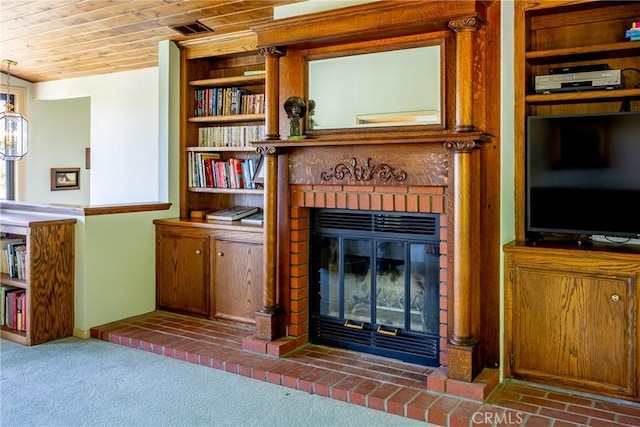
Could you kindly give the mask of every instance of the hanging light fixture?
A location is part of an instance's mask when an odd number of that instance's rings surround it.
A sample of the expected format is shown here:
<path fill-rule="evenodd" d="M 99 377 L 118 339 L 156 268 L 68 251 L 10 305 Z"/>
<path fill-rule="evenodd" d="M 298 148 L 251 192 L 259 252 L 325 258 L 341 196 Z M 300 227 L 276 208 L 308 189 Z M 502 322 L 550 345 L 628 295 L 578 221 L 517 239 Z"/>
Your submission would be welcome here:
<path fill-rule="evenodd" d="M 28 146 L 28 120 L 19 113 L 15 112 L 15 108 L 10 99 L 10 80 L 11 78 L 10 69 L 12 65 L 17 65 L 17 62 L 6 59 L 2 61 L 7 65 L 7 96 L 3 111 L 0 115 L 0 158 L 3 160 L 19 160 L 27 154 Z"/>

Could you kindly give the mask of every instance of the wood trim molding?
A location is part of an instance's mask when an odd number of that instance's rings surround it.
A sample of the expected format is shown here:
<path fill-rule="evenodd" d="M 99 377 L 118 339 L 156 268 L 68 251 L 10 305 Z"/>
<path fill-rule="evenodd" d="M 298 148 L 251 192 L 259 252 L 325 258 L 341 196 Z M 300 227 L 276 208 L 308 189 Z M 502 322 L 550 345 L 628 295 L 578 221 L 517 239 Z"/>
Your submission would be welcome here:
<path fill-rule="evenodd" d="M 167 210 L 171 207 L 171 203 L 155 202 L 115 205 L 89 206 L 54 204 L 40 204 L 23 202 L 3 201 L 0 204 L 0 209 L 5 210 L 31 212 L 66 215 L 81 216 L 109 215 L 114 214 Z"/>

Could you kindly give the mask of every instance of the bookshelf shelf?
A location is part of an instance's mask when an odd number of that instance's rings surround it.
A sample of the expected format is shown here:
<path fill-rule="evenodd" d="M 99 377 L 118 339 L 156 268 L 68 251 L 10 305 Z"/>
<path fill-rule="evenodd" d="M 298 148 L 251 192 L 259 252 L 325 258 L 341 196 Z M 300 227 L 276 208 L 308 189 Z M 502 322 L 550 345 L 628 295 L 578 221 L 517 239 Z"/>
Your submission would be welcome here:
<path fill-rule="evenodd" d="M 186 120 L 191 123 L 207 123 L 212 124 L 242 122 L 263 122 L 265 119 L 265 114 L 240 114 L 236 115 L 227 115 L 213 116 L 191 117 Z"/>
<path fill-rule="evenodd" d="M 533 104 L 550 104 L 557 103 L 580 102 L 611 101 L 616 101 L 621 99 L 630 98 L 640 99 L 640 89 L 630 89 L 597 90 L 582 92 L 573 92 L 529 95 L 525 97 L 526 102 Z"/>
<path fill-rule="evenodd" d="M 246 194 L 261 195 L 265 192 L 261 189 L 245 189 L 217 188 L 189 187 L 188 190 L 190 192 L 208 193 L 231 194 Z"/>
<path fill-rule="evenodd" d="M 189 86 L 198 87 L 216 87 L 239 86 L 265 85 L 265 74 L 261 75 L 239 76 L 217 78 L 209 79 L 195 80 L 188 83 Z"/>
<path fill-rule="evenodd" d="M 252 152 L 256 153 L 256 148 L 252 146 L 243 147 L 245 146 L 238 147 L 185 147 L 185 150 L 189 152 Z"/>
<path fill-rule="evenodd" d="M 543 64 L 571 60 L 594 60 L 621 57 L 626 57 L 632 55 L 640 55 L 640 41 L 624 41 L 616 43 L 599 44 L 576 47 L 532 51 L 528 51 L 525 55 L 526 60 L 532 64 Z"/>

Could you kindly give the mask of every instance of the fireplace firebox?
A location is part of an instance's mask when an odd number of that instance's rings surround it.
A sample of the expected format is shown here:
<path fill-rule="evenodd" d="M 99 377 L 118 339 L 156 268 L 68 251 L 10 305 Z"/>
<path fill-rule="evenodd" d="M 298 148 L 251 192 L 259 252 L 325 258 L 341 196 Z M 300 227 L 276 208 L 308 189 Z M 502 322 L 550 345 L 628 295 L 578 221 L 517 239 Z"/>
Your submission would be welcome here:
<path fill-rule="evenodd" d="M 329 209 L 314 209 L 312 215 L 310 288 L 310 338 L 312 342 L 385 356 L 429 366 L 439 366 L 439 275 L 440 266 L 439 215 Z"/>

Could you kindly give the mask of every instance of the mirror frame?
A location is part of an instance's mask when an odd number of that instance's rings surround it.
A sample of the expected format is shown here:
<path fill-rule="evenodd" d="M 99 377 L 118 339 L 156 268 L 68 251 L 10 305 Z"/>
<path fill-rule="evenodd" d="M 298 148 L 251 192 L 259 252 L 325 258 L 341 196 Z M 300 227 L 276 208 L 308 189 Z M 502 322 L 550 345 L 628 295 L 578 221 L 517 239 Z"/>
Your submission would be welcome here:
<path fill-rule="evenodd" d="M 357 133 L 362 134 L 385 132 L 404 132 L 420 130 L 425 131 L 440 131 L 447 128 L 448 119 L 446 98 L 447 90 L 447 77 L 445 73 L 447 61 L 447 37 L 441 33 L 427 35 L 427 37 L 419 36 L 399 39 L 395 38 L 379 41 L 374 45 L 367 42 L 362 42 L 344 45 L 307 49 L 302 54 L 304 64 L 303 68 L 304 76 L 304 98 L 308 103 L 309 95 L 309 62 L 316 60 L 353 56 L 357 55 L 433 46 L 440 46 L 440 80 L 439 84 L 440 94 L 440 103 L 439 107 L 440 123 L 409 125 L 411 124 L 374 126 L 358 127 L 359 126 L 334 128 L 308 129 L 308 116 L 305 120 L 305 133 L 313 138 L 328 135 Z"/>

